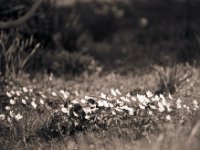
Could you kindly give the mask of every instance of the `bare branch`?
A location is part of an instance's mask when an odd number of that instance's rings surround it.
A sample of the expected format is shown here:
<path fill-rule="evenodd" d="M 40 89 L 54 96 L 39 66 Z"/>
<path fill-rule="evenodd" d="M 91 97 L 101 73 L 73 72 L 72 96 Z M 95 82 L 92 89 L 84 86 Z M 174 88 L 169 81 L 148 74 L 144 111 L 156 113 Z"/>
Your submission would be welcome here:
<path fill-rule="evenodd" d="M 40 6 L 44 0 L 37 0 L 32 6 L 30 10 L 25 14 L 21 17 L 15 20 L 3 22 L 0 22 L 0 29 L 6 29 L 15 27 L 19 26 L 23 24 L 31 18 L 32 18 L 35 12 Z"/>

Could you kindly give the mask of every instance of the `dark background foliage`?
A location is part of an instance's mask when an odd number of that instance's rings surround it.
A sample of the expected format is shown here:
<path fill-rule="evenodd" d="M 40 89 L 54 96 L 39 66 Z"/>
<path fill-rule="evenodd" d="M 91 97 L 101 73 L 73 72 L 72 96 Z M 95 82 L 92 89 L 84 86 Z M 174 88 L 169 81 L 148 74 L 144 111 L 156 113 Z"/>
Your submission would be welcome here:
<path fill-rule="evenodd" d="M 58 75 L 68 72 L 79 74 L 89 67 L 93 58 L 108 71 L 116 68 L 115 65 L 119 66 L 119 69 L 123 67 L 132 71 L 136 68 L 148 68 L 150 64 L 159 64 L 172 65 L 177 62 L 188 62 L 193 63 L 197 61 L 199 57 L 199 27 L 200 22 L 199 17 L 199 1 L 191 1 L 190 5 L 191 9 L 188 8 L 187 1 L 171 1 L 173 0 L 159 1 L 154 1 L 113 1 L 109 2 L 103 1 L 92 1 L 84 2 L 78 1 L 72 5 L 56 5 L 60 2 L 52 1 L 45 1 L 39 8 L 31 19 L 22 25 L 16 28 L 1 30 L 5 35 L 3 35 L 9 37 L 6 46 L 13 42 L 12 39 L 20 37 L 20 41 L 24 41 L 32 36 L 35 38 L 33 44 L 40 43 L 40 49 L 30 59 L 25 70 L 32 73 L 39 71 L 57 74 Z M 21 1 L 8 1 L 2 0 L 0 7 L 0 15 L 1 21 L 7 21 L 17 19 L 28 11 L 34 2 L 25 0 Z M 5 59 L 1 59 L 1 72 L 5 72 L 4 64 Z M 26 47 L 23 51 L 27 51 Z"/>

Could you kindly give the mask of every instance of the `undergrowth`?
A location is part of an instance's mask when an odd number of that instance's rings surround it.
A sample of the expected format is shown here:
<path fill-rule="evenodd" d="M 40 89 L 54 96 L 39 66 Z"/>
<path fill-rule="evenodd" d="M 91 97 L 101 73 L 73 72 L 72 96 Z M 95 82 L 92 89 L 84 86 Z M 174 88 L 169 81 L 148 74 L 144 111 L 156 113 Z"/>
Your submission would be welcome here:
<path fill-rule="evenodd" d="M 0 72 L 5 76 L 13 75 L 16 76 L 26 69 L 28 65 L 30 60 L 40 48 L 40 43 L 35 43 L 34 37 L 32 36 L 28 38 L 25 38 L 16 32 L 11 33 L 7 34 L 6 32 L 1 31 L 0 38 L 1 51 L 0 52 Z"/>

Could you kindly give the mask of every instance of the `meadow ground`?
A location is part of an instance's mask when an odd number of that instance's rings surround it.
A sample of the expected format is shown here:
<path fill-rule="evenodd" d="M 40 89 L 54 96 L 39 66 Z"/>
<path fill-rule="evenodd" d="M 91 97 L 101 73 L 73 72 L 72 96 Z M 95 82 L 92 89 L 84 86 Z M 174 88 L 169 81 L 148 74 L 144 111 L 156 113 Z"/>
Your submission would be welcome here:
<path fill-rule="evenodd" d="M 150 94 L 159 89 L 160 77 L 157 71 L 151 71 L 145 74 L 133 74 L 121 75 L 117 73 L 109 73 L 100 76 L 96 74 L 89 76 L 80 77 L 66 81 L 62 79 L 44 77 L 32 80 L 17 80 L 6 83 L 6 96 L 1 104 L 2 111 L 1 112 L 1 145 L 2 149 L 174 149 L 198 149 L 199 147 L 199 92 L 199 70 L 195 67 L 184 65 L 179 65 L 175 80 L 180 80 L 188 72 L 193 74 L 188 79 L 176 87 L 176 92 L 170 98 L 169 94 L 156 96 Z M 87 114 L 87 118 L 86 122 L 75 116 L 70 116 L 63 105 L 64 103 L 58 93 L 73 103 L 79 103 L 84 106 L 84 110 Z M 93 111 L 87 102 L 90 97 L 99 103 L 99 108 Z M 172 68 L 165 69 L 169 74 Z"/>
<path fill-rule="evenodd" d="M 130 3 L 131 5 L 124 3 L 109 4 L 102 2 L 97 3 L 80 3 L 76 6 L 67 8 L 61 8 L 53 12 L 56 17 L 52 19 L 52 11 L 42 16 L 43 10 L 39 11 L 37 26 L 34 20 L 26 25 L 21 27 L 15 31 L 1 31 L 1 68 L 4 73 L 0 77 L 0 149 L 84 149 L 108 150 L 112 149 L 163 150 L 199 149 L 200 131 L 200 92 L 199 50 L 200 46 L 199 35 L 198 3 L 193 4 L 192 17 L 192 29 L 189 36 L 187 30 L 187 20 L 185 16 L 185 5 L 181 3 L 164 4 L 158 2 L 149 4 L 143 3 Z M 23 39 L 24 31 L 28 35 L 30 30 L 35 33 L 33 37 Z M 34 50 L 35 54 L 28 61 L 30 49 Z M 65 25 L 60 27 L 56 21 L 64 21 Z M 54 36 L 55 40 L 48 41 L 50 36 Z M 56 23 L 51 27 L 47 21 Z M 20 48 L 24 48 L 26 53 L 21 53 Z M 70 15 L 65 17 L 66 9 Z M 46 28 L 41 31 L 41 27 Z M 41 17 L 45 16 L 46 20 Z"/>

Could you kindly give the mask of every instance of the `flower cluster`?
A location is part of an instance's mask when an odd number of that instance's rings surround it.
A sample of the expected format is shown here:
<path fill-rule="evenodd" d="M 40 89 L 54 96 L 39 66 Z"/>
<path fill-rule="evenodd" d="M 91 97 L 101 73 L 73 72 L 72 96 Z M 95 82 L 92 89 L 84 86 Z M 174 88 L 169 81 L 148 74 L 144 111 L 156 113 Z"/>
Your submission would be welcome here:
<path fill-rule="evenodd" d="M 101 93 L 100 95 L 95 97 L 87 96 L 81 99 L 77 99 L 73 100 L 67 102 L 67 105 L 61 105 L 59 110 L 58 108 L 56 114 L 59 113 L 63 116 L 67 117 L 67 122 L 74 127 L 70 127 L 76 131 L 85 128 L 86 126 L 89 127 L 107 128 L 119 125 L 134 128 L 138 128 L 138 124 L 140 124 L 139 128 L 144 128 L 149 131 L 153 128 L 156 128 L 152 125 L 157 123 L 154 122 L 163 121 L 172 121 L 174 112 L 180 109 L 187 112 L 194 111 L 198 110 L 199 108 L 198 102 L 195 100 L 189 104 L 185 104 L 178 98 L 177 100 L 169 94 L 166 98 L 163 94 L 158 95 L 154 95 L 152 92 L 148 91 L 144 95 L 140 94 L 132 95 L 128 93 L 123 94 L 119 89 L 110 89 L 110 94 Z"/>
<path fill-rule="evenodd" d="M 147 125 L 145 122 L 152 124 L 153 121 L 173 121 L 173 112 L 180 110 L 187 112 L 195 111 L 199 110 L 199 105 L 198 101 L 194 99 L 193 101 L 186 103 L 179 98 L 175 98 L 170 95 L 165 96 L 161 94 L 159 95 L 154 95 L 152 92 L 148 91 L 144 94 L 140 94 L 138 93 L 134 95 L 130 93 L 124 93 L 117 89 L 110 89 L 110 94 L 101 93 L 97 96 L 85 96 L 81 98 L 79 97 L 79 93 L 76 91 L 72 94 L 66 90 L 61 89 L 57 90 L 50 88 L 40 90 L 29 87 L 21 86 L 23 87 L 12 88 L 6 91 L 5 95 L 0 97 L 2 99 L 0 104 L 2 109 L 0 112 L 0 120 L 5 121 L 12 123 L 14 119 L 15 121 L 19 121 L 23 119 L 24 110 L 29 111 L 35 111 L 39 113 L 47 111 L 51 111 L 53 116 L 59 116 L 54 114 L 59 114 L 61 117 L 60 121 L 65 124 L 70 124 L 70 128 L 76 130 L 82 128 L 94 126 L 96 127 L 103 128 L 119 124 L 127 124 L 127 117 L 132 121 L 129 125 L 134 125 L 138 127 L 138 124 L 147 128 L 147 126 L 151 127 L 151 125 Z M 74 99 L 74 95 L 76 96 Z M 57 123 L 61 125 L 61 123 Z"/>

